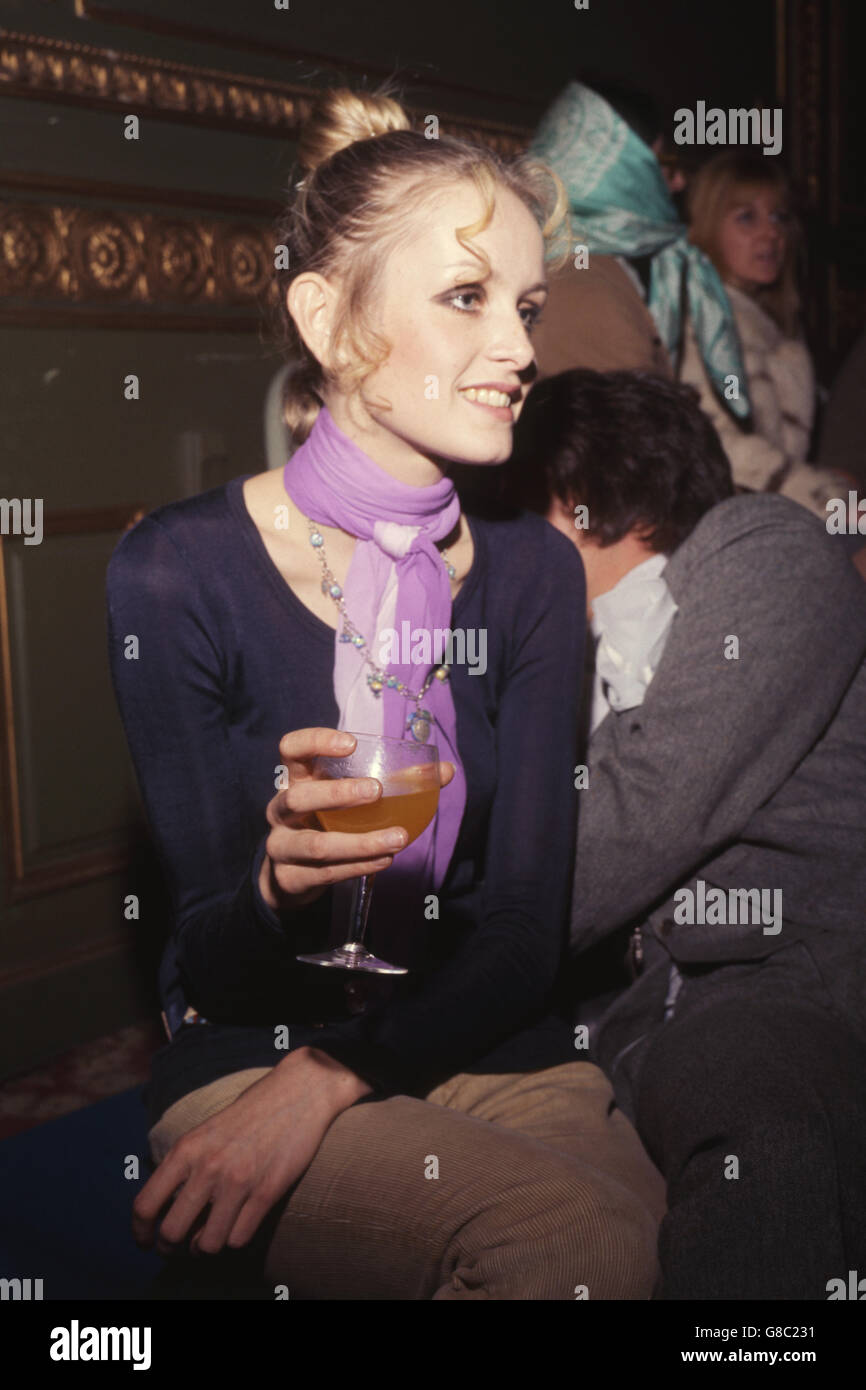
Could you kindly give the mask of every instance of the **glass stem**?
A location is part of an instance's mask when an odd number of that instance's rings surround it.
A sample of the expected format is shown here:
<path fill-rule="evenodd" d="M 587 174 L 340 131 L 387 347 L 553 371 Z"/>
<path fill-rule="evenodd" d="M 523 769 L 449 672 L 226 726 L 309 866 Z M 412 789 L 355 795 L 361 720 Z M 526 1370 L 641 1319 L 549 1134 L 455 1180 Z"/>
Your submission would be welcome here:
<path fill-rule="evenodd" d="M 375 875 L 369 874 L 357 879 L 354 894 L 352 916 L 352 931 L 350 944 L 364 946 L 368 919 Z"/>

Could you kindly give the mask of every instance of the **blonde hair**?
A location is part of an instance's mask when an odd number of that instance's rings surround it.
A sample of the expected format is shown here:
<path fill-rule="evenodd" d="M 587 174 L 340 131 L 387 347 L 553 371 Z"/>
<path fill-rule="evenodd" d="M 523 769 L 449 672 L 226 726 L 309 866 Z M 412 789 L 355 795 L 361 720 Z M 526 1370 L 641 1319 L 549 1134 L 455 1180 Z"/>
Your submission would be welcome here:
<path fill-rule="evenodd" d="M 281 344 L 299 364 L 286 383 L 284 418 L 298 444 L 307 438 L 322 404 L 322 389 L 327 379 L 351 396 L 362 393 L 363 382 L 386 360 L 391 346 L 371 324 L 369 308 L 376 300 L 389 254 L 410 242 L 422 209 L 431 197 L 460 180 L 471 180 L 483 198 L 484 212 L 475 224 L 454 228 L 458 243 L 490 268 L 487 256 L 469 243 L 492 219 L 497 185 L 513 192 L 534 215 L 555 270 L 565 263 L 570 239 L 567 195 L 557 175 L 540 161 L 521 156 L 507 162 L 490 150 L 446 135 L 434 140 L 412 131 L 405 111 L 386 89 L 364 94 L 343 88 L 326 91 L 316 99 L 298 145 L 298 163 L 303 174 L 278 229 L 278 242 L 288 248 L 288 268 L 277 271 Z M 331 336 L 329 369 L 324 369 L 301 338 L 286 305 L 287 289 L 298 276 L 311 271 L 339 281 L 341 291 Z"/>
<path fill-rule="evenodd" d="M 752 297 L 774 320 L 788 337 L 796 336 L 799 330 L 800 298 L 797 287 L 797 269 L 801 246 L 800 229 L 791 209 L 791 188 L 789 179 L 777 162 L 747 151 L 729 151 L 712 158 L 697 171 L 690 184 L 688 194 L 690 240 L 710 257 L 723 280 L 728 272 L 720 248 L 720 234 L 723 218 L 729 210 L 758 189 L 770 188 L 780 193 L 787 203 L 791 218 L 788 228 L 784 260 L 780 275 L 773 285 L 758 287 Z"/>

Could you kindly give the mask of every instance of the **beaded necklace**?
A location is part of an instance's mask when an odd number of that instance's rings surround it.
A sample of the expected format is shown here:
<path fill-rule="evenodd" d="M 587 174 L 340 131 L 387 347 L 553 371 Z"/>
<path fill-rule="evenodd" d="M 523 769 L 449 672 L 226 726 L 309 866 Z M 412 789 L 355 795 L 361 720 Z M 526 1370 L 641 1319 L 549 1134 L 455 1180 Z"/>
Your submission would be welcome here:
<path fill-rule="evenodd" d="M 322 571 L 321 591 L 332 598 L 341 616 L 342 626 L 339 636 L 340 642 L 351 642 L 371 670 L 366 677 L 367 685 L 378 699 L 384 687 L 391 688 L 415 704 L 415 709 L 408 717 L 405 727 L 416 741 L 423 744 L 429 741 L 433 715 L 420 704 L 434 679 L 443 682 L 449 679 L 449 665 L 445 663 L 433 667 L 418 692 L 411 691 L 406 684 L 376 665 L 369 654 L 369 644 L 349 618 L 342 589 L 328 566 L 321 532 L 312 520 L 305 518 L 309 531 L 309 540 L 317 555 Z M 450 580 L 456 578 L 456 569 L 447 557 L 447 550 L 440 550 Z"/>

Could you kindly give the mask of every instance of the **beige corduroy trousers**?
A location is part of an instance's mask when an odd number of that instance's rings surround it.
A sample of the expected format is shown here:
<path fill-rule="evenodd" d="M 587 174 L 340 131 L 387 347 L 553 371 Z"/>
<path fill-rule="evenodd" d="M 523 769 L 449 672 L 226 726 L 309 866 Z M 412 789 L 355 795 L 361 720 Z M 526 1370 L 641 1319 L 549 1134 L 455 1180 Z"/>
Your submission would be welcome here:
<path fill-rule="evenodd" d="M 276 1208 L 262 1274 L 266 1282 L 286 1287 L 289 1297 L 326 1300 L 389 1300 L 474 1299 L 501 1300 L 650 1299 L 657 1281 L 656 1240 L 664 1208 L 664 1184 L 628 1118 L 617 1109 L 609 1082 L 594 1064 L 576 1061 L 539 1071 L 514 1074 L 456 1074 L 422 1099 L 399 1096 L 349 1107 L 333 1121 L 307 1171 Z M 159 1163 L 180 1137 L 229 1104 L 270 1069 L 253 1068 L 228 1075 L 174 1102 L 150 1133 L 152 1157 Z"/>

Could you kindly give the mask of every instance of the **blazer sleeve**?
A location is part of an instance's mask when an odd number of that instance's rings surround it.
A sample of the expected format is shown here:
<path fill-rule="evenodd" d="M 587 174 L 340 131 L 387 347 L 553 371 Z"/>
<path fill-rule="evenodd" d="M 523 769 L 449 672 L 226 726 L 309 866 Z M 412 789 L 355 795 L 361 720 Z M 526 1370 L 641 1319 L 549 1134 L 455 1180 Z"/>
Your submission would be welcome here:
<path fill-rule="evenodd" d="M 575 955 L 661 904 L 709 858 L 739 838 L 754 811 L 772 796 L 819 738 L 838 707 L 866 652 L 866 610 L 862 582 L 849 562 L 822 533 L 818 522 L 796 505 L 778 497 L 740 497 L 721 504 L 709 526 L 708 544 L 696 551 L 690 571 L 681 571 L 673 594 L 680 607 L 659 665 L 640 708 L 606 717 L 590 740 L 588 787 L 581 792 L 570 936 Z"/>

